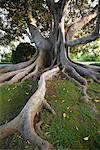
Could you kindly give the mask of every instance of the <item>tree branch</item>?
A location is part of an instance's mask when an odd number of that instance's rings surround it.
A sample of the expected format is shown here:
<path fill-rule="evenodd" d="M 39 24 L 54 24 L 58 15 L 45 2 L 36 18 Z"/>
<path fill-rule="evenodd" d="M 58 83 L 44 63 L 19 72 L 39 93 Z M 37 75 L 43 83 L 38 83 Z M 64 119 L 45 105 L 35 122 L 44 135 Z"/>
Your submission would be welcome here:
<path fill-rule="evenodd" d="M 54 0 L 46 0 L 47 5 L 49 9 L 53 16 L 53 13 L 55 9 L 55 5 Z"/>
<path fill-rule="evenodd" d="M 100 0 L 98 0 L 98 6 L 97 15 L 97 19 L 96 24 L 95 33 L 100 33 L 99 29 L 100 31 Z"/>
<path fill-rule="evenodd" d="M 65 45 L 66 47 L 69 46 L 74 46 L 80 44 L 85 44 L 93 41 L 97 39 L 98 38 L 100 38 L 100 34 L 93 34 L 86 37 L 83 37 L 79 39 L 73 40 L 75 41 L 66 41 Z"/>
<path fill-rule="evenodd" d="M 31 35 L 29 35 L 29 37 L 32 43 L 35 43 L 36 46 L 39 51 L 48 49 L 49 51 L 50 45 L 48 42 L 48 39 L 44 38 L 38 30 L 36 24 L 35 20 L 32 15 L 31 0 L 29 0 L 27 3 L 27 8 L 28 22 L 27 22 L 29 30 Z"/>
<path fill-rule="evenodd" d="M 90 14 L 80 19 L 76 22 L 68 27 L 66 31 L 64 32 L 66 32 L 66 36 L 67 40 L 68 40 L 72 39 L 75 34 L 76 33 L 80 30 L 93 19 L 98 15 L 94 12 L 95 13 L 90 13 Z"/>
<path fill-rule="evenodd" d="M 46 0 L 48 7 L 50 11 L 53 16 L 54 21 L 57 26 L 60 22 L 63 15 L 63 13 L 64 7 L 67 1 L 68 0 L 59 0 L 58 2 L 54 2 L 54 0 Z"/>
<path fill-rule="evenodd" d="M 28 23 L 33 25 L 33 26 L 37 27 L 36 22 L 37 21 L 33 18 L 32 14 L 31 1 L 32 0 L 29 0 L 27 3 L 27 14 L 29 21 L 28 19 Z"/>
<path fill-rule="evenodd" d="M 69 41 L 67 40 L 65 44 L 66 48 L 68 46 L 74 46 L 80 44 L 85 44 L 95 40 L 98 38 L 100 38 L 100 30 L 99 32 L 100 28 L 100 0 L 98 0 L 98 4 L 97 17 L 96 25 L 95 30 L 92 34 L 86 37 L 84 37 L 77 39 L 73 41 Z"/>

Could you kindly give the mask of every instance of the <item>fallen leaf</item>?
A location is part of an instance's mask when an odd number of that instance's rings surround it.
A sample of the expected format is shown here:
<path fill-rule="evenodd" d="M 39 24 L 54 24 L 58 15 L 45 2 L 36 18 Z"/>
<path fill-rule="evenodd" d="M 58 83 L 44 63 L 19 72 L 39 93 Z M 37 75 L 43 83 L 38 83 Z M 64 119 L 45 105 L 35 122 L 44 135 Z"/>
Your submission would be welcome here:
<path fill-rule="evenodd" d="M 55 98 L 56 98 L 56 95 L 51 95 Z"/>
<path fill-rule="evenodd" d="M 67 89 L 63 88 L 63 92 L 64 91 Z"/>
<path fill-rule="evenodd" d="M 88 141 L 89 137 L 90 136 L 82 138 L 86 141 Z"/>
<path fill-rule="evenodd" d="M 63 116 L 64 119 L 65 117 L 66 119 L 67 115 L 64 111 Z"/>
<path fill-rule="evenodd" d="M 46 132 L 45 135 L 49 135 L 49 132 Z"/>
<path fill-rule="evenodd" d="M 47 124 L 45 124 L 45 127 L 49 127 L 49 125 Z"/>
<path fill-rule="evenodd" d="M 8 91 L 10 91 L 10 88 L 8 88 Z"/>
<path fill-rule="evenodd" d="M 96 103 L 100 102 L 100 100 L 95 100 L 95 102 L 98 102 Z"/>
<path fill-rule="evenodd" d="M 79 129 L 76 125 L 76 129 L 78 132 Z"/>
<path fill-rule="evenodd" d="M 29 95 L 29 93 L 27 92 L 24 93 L 27 95 Z"/>
<path fill-rule="evenodd" d="M 17 86 L 16 86 L 12 88 L 14 89 L 12 90 L 16 89 Z"/>
<path fill-rule="evenodd" d="M 66 101 L 64 100 L 63 99 L 61 103 L 64 103 Z"/>
<path fill-rule="evenodd" d="M 25 149 L 28 149 L 30 147 L 27 145 L 26 144 Z"/>
<path fill-rule="evenodd" d="M 67 107 L 67 110 L 69 110 L 69 107 Z"/>
<path fill-rule="evenodd" d="M 8 102 L 12 100 L 10 99 L 8 99 Z"/>

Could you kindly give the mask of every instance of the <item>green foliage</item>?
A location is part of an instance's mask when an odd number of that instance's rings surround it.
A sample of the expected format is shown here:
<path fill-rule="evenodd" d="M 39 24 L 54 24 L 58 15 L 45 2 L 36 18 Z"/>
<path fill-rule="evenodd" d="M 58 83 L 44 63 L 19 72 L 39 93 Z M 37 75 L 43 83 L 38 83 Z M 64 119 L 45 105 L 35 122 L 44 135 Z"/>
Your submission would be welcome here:
<path fill-rule="evenodd" d="M 75 46 L 71 48 L 71 57 L 73 60 L 84 61 L 100 61 L 100 39 L 97 39 L 97 40 L 87 44 L 83 45 Z"/>
<path fill-rule="evenodd" d="M 28 43 L 20 43 L 17 47 L 15 51 L 12 51 L 12 63 L 17 63 L 26 61 L 31 59 L 34 54 L 35 54 L 36 50 L 33 46 Z"/>
<path fill-rule="evenodd" d="M 12 53 L 6 53 L 8 54 L 3 54 L 2 59 L 1 57 L 1 62 L 0 63 L 11 63 L 11 57 Z"/>
<path fill-rule="evenodd" d="M 100 56 L 96 56 L 93 54 L 84 53 L 84 54 L 79 57 L 81 58 L 78 58 L 78 61 L 85 61 L 83 62 L 88 61 L 100 61 Z"/>

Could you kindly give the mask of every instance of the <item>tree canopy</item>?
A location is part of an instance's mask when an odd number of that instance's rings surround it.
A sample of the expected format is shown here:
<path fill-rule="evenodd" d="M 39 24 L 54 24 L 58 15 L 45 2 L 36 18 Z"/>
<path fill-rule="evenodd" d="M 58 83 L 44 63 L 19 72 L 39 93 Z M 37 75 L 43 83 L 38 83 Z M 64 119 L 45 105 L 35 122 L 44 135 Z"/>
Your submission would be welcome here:
<path fill-rule="evenodd" d="M 9 44 L 9 42 L 15 39 L 20 39 L 17 37 L 22 37 L 23 39 L 23 34 L 27 34 L 27 22 L 28 16 L 27 11 L 28 7 L 27 3 L 29 3 L 29 1 L 25 0 L 19 1 L 21 0 L 16 1 L 10 0 L 1 0 L 0 3 L 1 10 L 0 13 L 0 30 L 3 31 L 4 34 L 1 36 L 0 41 L 1 44 Z M 96 0 L 92 1 L 84 0 L 85 1 L 70 0 L 69 3 L 69 5 L 66 11 L 65 12 L 65 28 L 67 36 L 67 38 L 69 38 L 73 35 L 77 33 L 81 33 L 77 36 L 76 34 L 76 38 L 85 34 L 85 35 L 90 33 L 94 30 L 96 23 L 94 20 L 96 17 L 97 8 L 98 4 Z M 46 1 L 44 0 L 38 1 L 40 0 L 33 0 L 35 1 L 31 1 L 31 6 L 33 18 L 36 20 L 36 23 L 38 27 L 44 35 L 48 35 L 49 31 L 50 31 L 52 19 L 51 14 L 46 5 Z M 78 32 L 82 29 L 80 28 L 84 28 L 82 32 Z M 88 26 L 85 25 L 88 24 Z M 73 44 L 75 43 L 70 43 Z M 73 31 L 74 29 L 74 33 Z"/>

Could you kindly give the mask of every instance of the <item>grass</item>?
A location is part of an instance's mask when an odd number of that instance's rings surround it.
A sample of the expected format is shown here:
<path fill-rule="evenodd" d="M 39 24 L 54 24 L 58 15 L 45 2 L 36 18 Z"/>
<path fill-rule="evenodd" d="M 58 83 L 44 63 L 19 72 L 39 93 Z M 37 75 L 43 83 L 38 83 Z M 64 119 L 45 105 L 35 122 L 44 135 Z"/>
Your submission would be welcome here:
<path fill-rule="evenodd" d="M 91 111 L 89 106 L 79 101 L 80 99 L 80 94 L 79 92 L 73 83 L 73 82 L 66 80 L 59 79 L 55 79 L 51 81 L 53 82 L 48 83 L 48 89 L 46 94 L 46 98 L 48 102 L 52 105 L 56 112 L 56 116 L 54 116 L 48 112 L 47 111 L 41 112 L 41 120 L 43 120 L 42 131 L 43 133 L 39 134 L 44 138 L 47 139 L 49 142 L 53 144 L 56 150 L 66 150 L 67 148 L 73 150 L 98 150 L 100 149 L 99 140 L 100 142 L 99 135 L 99 121 Z M 21 110 L 26 103 L 29 98 L 36 89 L 37 87 L 37 83 L 30 80 L 23 83 L 24 84 L 19 84 L 7 85 L 0 87 L 0 124 L 7 122 L 16 116 Z M 17 133 L 5 139 L 0 142 L 0 150 L 32 150 L 32 149 L 31 145 L 22 139 L 23 138 Z M 89 95 L 93 98 L 92 101 L 96 104 L 97 108 L 98 110 L 99 108 L 99 103 L 94 100 L 100 100 L 100 85 L 99 85 L 95 83 L 94 84 L 90 83 L 88 87 L 88 91 Z"/>
<path fill-rule="evenodd" d="M 27 101 L 37 88 L 37 84 L 35 80 L 34 82 L 30 80 L 28 81 L 26 81 L 21 84 L 19 84 L 5 85 L 0 87 L 0 124 L 6 123 L 10 120 L 17 116 L 22 109 L 24 105 L 25 105 Z M 18 133 L 15 134 L 5 139 L 0 142 L 0 150 L 23 150 L 25 149 L 30 150 L 32 149 L 30 145 L 22 139 Z"/>
<path fill-rule="evenodd" d="M 56 111 L 56 115 L 55 117 L 48 113 L 43 112 L 41 115 L 43 117 L 41 117 L 44 122 L 42 126 L 42 129 L 44 133 L 43 135 L 47 138 L 49 142 L 53 144 L 57 150 L 65 150 L 68 148 L 74 150 L 98 150 L 100 149 L 99 140 L 100 142 L 99 131 L 99 123 L 95 116 L 93 112 L 91 112 L 90 107 L 87 105 L 81 102 L 79 102 L 80 97 L 80 93 L 71 81 L 59 80 L 54 80 L 53 84 L 49 84 L 49 89 L 47 93 L 47 99 L 55 110 Z M 94 102 L 95 98 L 100 99 L 100 93 L 98 92 L 98 94 L 93 92 L 92 90 L 89 90 L 89 95 L 93 96 L 93 100 Z M 95 91 L 100 91 L 100 85 L 94 84 L 93 85 L 89 85 L 88 89 L 95 89 Z"/>

